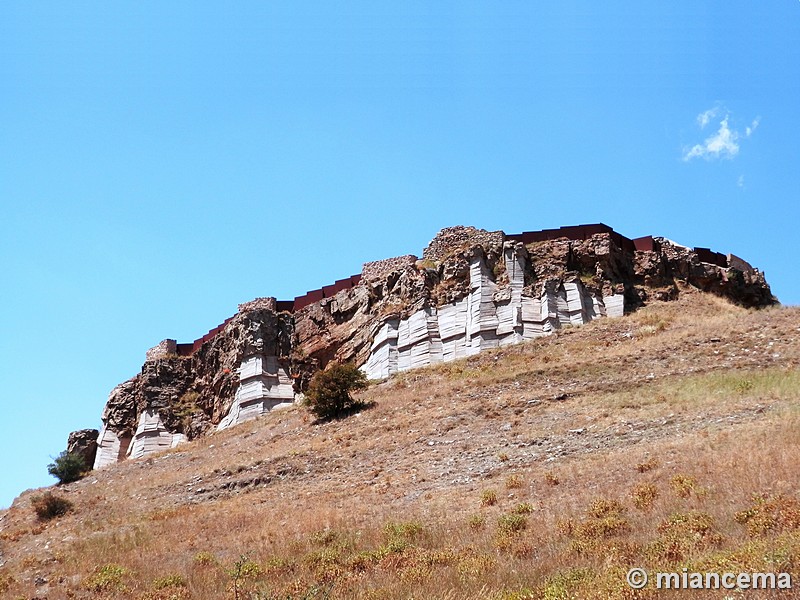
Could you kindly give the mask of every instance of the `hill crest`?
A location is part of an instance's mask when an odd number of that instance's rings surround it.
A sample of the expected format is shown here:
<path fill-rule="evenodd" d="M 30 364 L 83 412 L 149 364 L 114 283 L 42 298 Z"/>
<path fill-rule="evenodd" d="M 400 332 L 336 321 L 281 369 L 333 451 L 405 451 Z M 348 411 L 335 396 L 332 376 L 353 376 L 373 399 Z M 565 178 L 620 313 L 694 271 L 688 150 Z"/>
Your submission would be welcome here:
<path fill-rule="evenodd" d="M 238 313 L 190 345 L 167 339 L 148 351 L 140 374 L 113 389 L 104 410 L 102 431 L 85 430 L 71 434 L 67 449 L 82 453 L 96 469 L 126 458 L 139 458 L 295 403 L 305 390 L 312 374 L 332 361 L 354 361 L 374 380 L 414 368 L 469 356 L 484 350 L 545 336 L 565 326 L 580 325 L 599 318 L 620 316 L 653 300 L 677 299 L 685 285 L 726 297 L 744 306 L 766 306 L 775 302 L 762 273 L 734 255 L 723 255 L 704 248 L 689 249 L 661 237 L 626 238 L 602 223 L 514 234 L 459 226 L 443 229 L 422 252 L 422 259 L 409 255 L 364 264 L 361 273 L 287 301 L 264 297 L 240 305 Z"/>

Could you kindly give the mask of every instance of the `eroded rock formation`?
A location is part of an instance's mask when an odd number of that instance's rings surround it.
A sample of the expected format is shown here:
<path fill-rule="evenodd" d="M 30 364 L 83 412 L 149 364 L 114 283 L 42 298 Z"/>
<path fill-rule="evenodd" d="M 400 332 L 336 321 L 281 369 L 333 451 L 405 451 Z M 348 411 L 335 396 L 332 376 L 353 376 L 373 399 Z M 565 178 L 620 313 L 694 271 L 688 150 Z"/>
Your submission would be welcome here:
<path fill-rule="evenodd" d="M 753 307 L 776 303 L 762 273 L 734 255 L 723 256 L 706 249 L 689 249 L 662 238 L 626 239 L 604 225 L 595 225 L 513 235 L 464 227 L 443 229 L 423 252 L 422 259 L 410 255 L 365 264 L 361 274 L 287 302 L 263 297 L 239 306 L 239 313 L 193 344 L 180 344 L 167 339 L 148 351 L 141 373 L 112 390 L 102 416 L 103 426 L 97 437 L 96 469 L 127 457 L 136 458 L 258 416 L 277 407 L 290 405 L 307 386 L 312 374 L 332 361 L 354 361 L 372 378 L 382 378 L 407 369 L 452 360 L 492 348 L 545 335 L 565 325 L 579 325 L 597 318 L 620 316 L 652 299 L 670 300 L 679 296 L 679 281 Z"/>
<path fill-rule="evenodd" d="M 97 449 L 98 430 L 94 429 L 84 429 L 72 432 L 69 435 L 66 449 L 68 453 L 80 456 L 86 466 L 91 468 L 94 463 Z"/>

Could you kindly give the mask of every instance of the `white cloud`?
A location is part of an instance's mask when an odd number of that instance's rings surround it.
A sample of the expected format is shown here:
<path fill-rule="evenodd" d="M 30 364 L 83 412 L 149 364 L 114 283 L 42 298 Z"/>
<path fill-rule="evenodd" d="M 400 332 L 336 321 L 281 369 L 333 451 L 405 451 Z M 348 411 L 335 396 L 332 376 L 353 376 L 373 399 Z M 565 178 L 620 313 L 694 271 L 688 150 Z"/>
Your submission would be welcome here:
<path fill-rule="evenodd" d="M 687 161 L 698 157 L 706 159 L 733 158 L 738 154 L 740 147 L 739 139 L 743 136 L 736 130 L 731 128 L 729 122 L 730 116 L 727 112 L 720 122 L 720 126 L 716 133 L 705 139 L 703 143 L 694 145 L 683 153 L 683 160 Z M 698 115 L 697 122 L 702 130 L 720 111 L 719 107 L 715 107 Z M 751 125 L 745 128 L 744 138 L 749 138 L 757 128 L 760 121 L 760 116 L 752 121 Z"/>
<path fill-rule="evenodd" d="M 740 175 L 737 181 L 737 186 L 743 189 L 745 180 L 744 175 Z"/>
<path fill-rule="evenodd" d="M 697 117 L 697 122 L 702 130 L 710 121 L 713 118 L 717 115 L 719 111 L 719 107 L 714 107 L 702 113 Z"/>
<path fill-rule="evenodd" d="M 749 138 L 756 129 L 758 126 L 760 121 L 760 117 L 757 117 L 757 118 L 753 120 L 752 124 L 745 129 L 745 137 Z"/>

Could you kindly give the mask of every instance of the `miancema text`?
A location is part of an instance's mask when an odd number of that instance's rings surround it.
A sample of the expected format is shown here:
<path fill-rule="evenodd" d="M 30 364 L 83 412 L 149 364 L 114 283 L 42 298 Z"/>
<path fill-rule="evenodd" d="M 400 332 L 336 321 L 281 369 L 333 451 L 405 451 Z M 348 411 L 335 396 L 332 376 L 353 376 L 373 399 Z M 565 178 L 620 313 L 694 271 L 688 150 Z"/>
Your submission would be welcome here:
<path fill-rule="evenodd" d="M 661 589 L 792 589 L 791 573 L 720 573 L 710 572 L 706 573 L 688 572 L 687 568 L 680 573 L 656 573 L 656 588 Z"/>

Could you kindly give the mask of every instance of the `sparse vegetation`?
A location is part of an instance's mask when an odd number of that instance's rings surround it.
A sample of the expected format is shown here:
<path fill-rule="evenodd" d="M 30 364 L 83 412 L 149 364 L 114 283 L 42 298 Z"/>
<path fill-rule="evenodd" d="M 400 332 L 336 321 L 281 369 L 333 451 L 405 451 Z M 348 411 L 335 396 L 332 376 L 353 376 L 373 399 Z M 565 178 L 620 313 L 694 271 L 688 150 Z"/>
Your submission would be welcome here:
<path fill-rule="evenodd" d="M 527 528 L 527 520 L 524 515 L 515 513 L 511 514 L 503 515 L 498 519 L 498 531 L 506 534 L 517 533 L 522 531 Z"/>
<path fill-rule="evenodd" d="M 487 489 L 481 493 L 481 506 L 494 506 L 497 502 L 497 494 L 495 490 L 491 489 Z"/>
<path fill-rule="evenodd" d="M 243 586 L 262 575 L 262 570 L 259 564 L 253 561 L 247 555 L 241 555 L 226 572 L 231 581 L 234 600 L 239 600 Z"/>
<path fill-rule="evenodd" d="M 774 496 L 764 495 L 757 495 L 751 507 L 737 513 L 734 517 L 737 523 L 745 525 L 750 536 L 762 536 L 770 532 L 794 531 L 800 529 L 800 499 L 781 495 Z"/>
<path fill-rule="evenodd" d="M 157 590 L 172 588 L 184 588 L 188 586 L 185 579 L 182 575 L 176 574 L 173 574 L 158 578 L 153 581 L 153 588 Z"/>
<path fill-rule="evenodd" d="M 367 385 L 366 375 L 354 365 L 350 363 L 339 364 L 335 363 L 323 371 L 317 372 L 312 378 L 306 393 L 306 404 L 314 415 L 321 420 L 328 420 L 342 416 L 355 409 L 362 407 L 363 403 L 356 400 L 351 396 L 352 392 L 365 389 Z"/>
<path fill-rule="evenodd" d="M 532 504 L 525 502 L 516 505 L 512 512 L 516 514 L 523 515 L 532 513 L 535 510 Z"/>
<path fill-rule="evenodd" d="M 9 590 L 14 581 L 13 577 L 9 575 L 4 573 L 0 573 L 0 592 L 5 592 Z"/>
<path fill-rule="evenodd" d="M 681 498 L 688 498 L 694 493 L 702 492 L 698 485 L 696 480 L 694 477 L 684 474 L 677 474 L 670 479 L 670 484 L 675 494 L 676 494 Z"/>
<path fill-rule="evenodd" d="M 28 494 L 0 516 L 0 544 L 6 564 L 0 567 L 0 596 L 15 599 L 36 596 L 35 575 L 42 573 L 57 596 L 134 600 L 233 600 L 339 599 L 357 597 L 386 600 L 405 598 L 651 600 L 657 597 L 650 588 L 635 595 L 625 583 L 626 570 L 635 565 L 652 571 L 786 571 L 800 577 L 800 487 L 797 482 L 800 383 L 798 329 L 800 309 L 750 312 L 699 296 L 704 312 L 689 304 L 669 304 L 652 311 L 669 326 L 651 335 L 642 335 L 637 315 L 593 323 L 568 333 L 404 374 L 366 389 L 359 398 L 379 403 L 356 418 L 319 425 L 303 410 L 279 411 L 181 447 L 151 461 L 127 461 L 68 488 L 82 518 L 64 518 L 50 526 L 37 521 Z M 674 598 L 721 598 L 694 589 Z M 232 571 L 244 550 L 248 553 L 235 580 Z M 513 423 L 508 434 L 497 436 L 505 423 Z"/>
<path fill-rule="evenodd" d="M 32 497 L 31 502 L 37 517 L 41 521 L 48 521 L 56 518 L 65 515 L 73 509 L 73 503 L 66 499 L 51 492 L 45 492 L 44 494 Z"/>
<path fill-rule="evenodd" d="M 639 463 L 636 468 L 639 473 L 645 473 L 653 470 L 659 466 L 659 461 L 654 457 L 649 457 L 646 461 Z"/>
<path fill-rule="evenodd" d="M 108 564 L 96 569 L 94 573 L 85 581 L 84 586 L 87 590 L 95 592 L 107 592 L 111 593 L 120 592 L 126 592 L 128 589 L 123 580 L 130 575 L 129 570 L 117 564 Z"/>
<path fill-rule="evenodd" d="M 217 559 L 212 553 L 208 552 L 198 552 L 194 557 L 194 562 L 199 565 L 212 565 L 217 563 Z"/>
<path fill-rule="evenodd" d="M 639 329 L 638 331 L 640 335 L 653 335 L 665 331 L 669 325 L 669 320 L 656 313 L 651 312 L 647 312 L 641 315 L 637 315 L 639 323 Z"/>
<path fill-rule="evenodd" d="M 191 390 L 181 395 L 177 401 L 172 407 L 173 412 L 180 422 L 182 430 L 189 433 L 191 426 L 192 418 L 200 409 L 197 403 L 200 397 L 198 392 Z"/>
<path fill-rule="evenodd" d="M 631 493 L 631 497 L 633 504 L 637 509 L 644 510 L 650 509 L 655 501 L 658 497 L 658 489 L 653 483 L 642 483 L 635 486 Z"/>
<path fill-rule="evenodd" d="M 59 480 L 59 484 L 67 484 L 78 480 L 83 477 L 88 467 L 81 456 L 69 452 L 65 450 L 52 460 L 54 462 L 48 465 L 48 473 Z"/>
<path fill-rule="evenodd" d="M 551 486 L 555 486 L 559 485 L 560 481 L 558 477 L 553 473 L 553 472 L 549 471 L 544 474 L 544 479 L 547 484 Z"/>
<path fill-rule="evenodd" d="M 477 514 L 471 516 L 468 522 L 470 528 L 474 531 L 479 531 L 484 529 L 486 524 L 486 519 L 484 515 Z"/>

